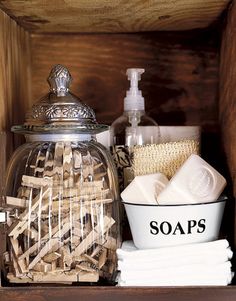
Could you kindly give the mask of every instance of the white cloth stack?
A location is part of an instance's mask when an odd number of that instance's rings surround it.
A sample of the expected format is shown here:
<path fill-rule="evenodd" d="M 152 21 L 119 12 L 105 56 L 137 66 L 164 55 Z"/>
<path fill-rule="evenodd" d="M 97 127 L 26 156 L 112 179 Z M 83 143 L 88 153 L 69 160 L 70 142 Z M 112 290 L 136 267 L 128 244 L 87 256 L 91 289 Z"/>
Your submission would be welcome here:
<path fill-rule="evenodd" d="M 124 241 L 121 248 L 117 250 L 118 262 L 118 268 L 120 271 L 118 278 L 118 286 L 171 286 L 216 285 L 227 285 L 231 283 L 233 276 L 230 259 L 232 258 L 233 254 L 227 240 L 223 239 L 218 241 L 185 245 L 155 249 L 150 249 L 140 250 L 135 247 L 132 241 Z"/>

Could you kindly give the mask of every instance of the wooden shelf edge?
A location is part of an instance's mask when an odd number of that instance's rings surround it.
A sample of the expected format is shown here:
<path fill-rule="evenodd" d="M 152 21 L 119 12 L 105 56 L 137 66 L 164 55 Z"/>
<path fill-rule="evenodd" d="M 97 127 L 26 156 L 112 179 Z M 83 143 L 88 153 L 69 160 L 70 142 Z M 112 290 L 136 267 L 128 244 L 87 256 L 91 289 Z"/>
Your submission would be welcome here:
<path fill-rule="evenodd" d="M 77 300 L 90 301 L 100 300 L 107 301 L 105 300 L 120 301 L 136 301 L 148 299 L 149 301 L 160 300 L 164 300 L 166 301 L 175 299 L 175 301 L 182 300 L 180 301 L 208 300 L 208 301 L 212 300 L 216 301 L 219 300 L 235 301 L 236 291 L 236 286 L 231 286 L 191 287 L 126 287 L 96 286 L 70 287 L 66 286 L 58 287 L 50 286 L 52 287 L 45 287 L 39 286 L 29 287 L 23 286 L 25 287 L 0 287 L 0 301 L 10 301 L 8 300 L 20 301 L 36 300 L 45 301 L 66 300 L 66 298 L 71 301 Z"/>

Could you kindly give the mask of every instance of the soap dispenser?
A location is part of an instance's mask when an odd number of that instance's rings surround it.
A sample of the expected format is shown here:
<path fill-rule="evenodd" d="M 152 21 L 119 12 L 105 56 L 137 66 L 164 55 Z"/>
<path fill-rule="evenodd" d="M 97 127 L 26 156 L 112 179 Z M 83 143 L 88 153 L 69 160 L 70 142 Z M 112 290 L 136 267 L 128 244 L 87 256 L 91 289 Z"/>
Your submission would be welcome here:
<path fill-rule="evenodd" d="M 120 189 L 123 190 L 130 182 L 133 178 L 131 168 L 131 158 L 133 146 L 140 145 L 158 143 L 160 139 L 160 132 L 157 123 L 145 113 L 145 101 L 141 90 L 139 90 L 138 83 L 141 79 L 141 76 L 145 70 L 140 68 L 131 68 L 126 71 L 128 79 L 130 82 L 130 89 L 126 92 L 126 96 L 124 99 L 124 111 L 122 115 L 113 122 L 110 128 L 111 145 L 111 149 L 115 162 L 116 162 L 119 178 Z"/>

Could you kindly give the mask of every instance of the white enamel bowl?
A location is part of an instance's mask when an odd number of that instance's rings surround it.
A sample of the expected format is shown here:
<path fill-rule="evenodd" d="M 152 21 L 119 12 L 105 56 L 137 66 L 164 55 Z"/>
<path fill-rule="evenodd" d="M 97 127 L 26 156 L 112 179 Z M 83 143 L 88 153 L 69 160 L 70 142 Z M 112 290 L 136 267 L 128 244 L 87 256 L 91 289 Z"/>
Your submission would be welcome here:
<path fill-rule="evenodd" d="M 144 249 L 155 248 L 185 244 L 205 242 L 212 241 L 218 239 L 219 232 L 225 205 L 227 199 L 226 197 L 222 197 L 215 202 L 207 203 L 182 205 L 143 205 L 123 202 L 125 207 L 131 230 L 135 246 L 140 249 Z"/>

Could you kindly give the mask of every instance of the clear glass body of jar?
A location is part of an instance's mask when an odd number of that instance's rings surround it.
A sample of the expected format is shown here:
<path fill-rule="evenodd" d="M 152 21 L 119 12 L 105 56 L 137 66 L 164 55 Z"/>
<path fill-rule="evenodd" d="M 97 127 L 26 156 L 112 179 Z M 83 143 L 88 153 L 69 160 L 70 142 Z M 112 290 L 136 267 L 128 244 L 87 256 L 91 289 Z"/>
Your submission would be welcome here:
<path fill-rule="evenodd" d="M 7 220 L 7 250 L 5 254 L 5 271 L 8 281 L 15 283 L 52 283 L 97 282 L 103 280 L 113 282 L 116 274 L 116 250 L 120 244 L 120 231 L 118 194 L 116 172 L 111 156 L 103 146 L 95 141 L 92 136 L 68 134 L 64 135 L 36 135 L 32 134 L 27 136 L 27 142 L 16 150 L 8 166 L 5 191 L 5 204 L 6 208 L 12 207 L 12 211 Z"/>

